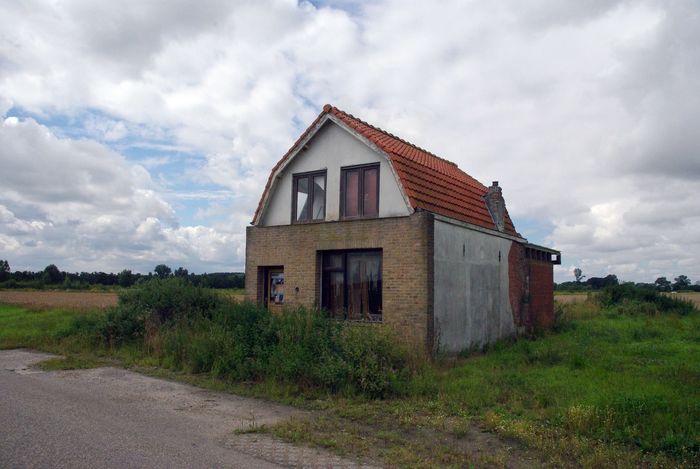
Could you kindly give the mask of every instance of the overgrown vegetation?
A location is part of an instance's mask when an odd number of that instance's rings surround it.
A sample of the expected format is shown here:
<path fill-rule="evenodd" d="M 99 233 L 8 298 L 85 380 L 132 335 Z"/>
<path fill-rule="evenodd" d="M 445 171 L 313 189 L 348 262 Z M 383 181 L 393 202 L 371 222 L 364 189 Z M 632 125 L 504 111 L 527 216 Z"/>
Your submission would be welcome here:
<path fill-rule="evenodd" d="M 272 428 L 258 428 L 289 440 L 330 448 L 343 454 L 367 456 L 388 464 L 413 467 L 507 465 L 515 455 L 533 458 L 534 464 L 632 467 L 643 466 L 699 466 L 700 458 L 700 315 L 691 304 L 673 297 L 625 285 L 613 286 L 578 303 L 558 305 L 556 330 L 533 337 L 493 344 L 485 353 L 424 364 L 419 357 L 398 345 L 403 341 L 384 328 L 336 323 L 310 311 L 296 310 L 277 316 L 249 304 L 233 305 L 207 291 L 170 278 L 123 293 L 119 306 L 107 313 L 74 315 L 33 313 L 11 308 L 0 309 L 0 347 L 28 344 L 46 349 L 50 341 L 69 353 L 85 353 L 85 346 L 114 358 L 129 357 L 130 363 L 158 365 L 157 372 L 182 379 L 219 388 L 246 382 L 250 393 L 271 397 L 306 396 L 305 405 L 319 410 L 313 419 L 292 421 Z M 7 335 L 10 328 L 20 330 L 39 320 L 53 339 L 43 341 L 29 331 Z M 50 363 L 53 368 L 90 366 L 89 359 Z M 515 439 L 519 444 L 499 442 L 493 434 Z M 481 448 L 496 444 L 492 453 L 479 453 Z"/>
<path fill-rule="evenodd" d="M 633 315 L 640 314 L 652 315 L 657 314 L 673 314 L 686 315 L 696 312 L 695 306 L 691 301 L 662 294 L 650 287 L 638 287 L 628 284 L 622 284 L 608 287 L 603 290 L 598 297 L 601 306 L 609 310 L 623 314 L 629 314 Z"/>
<path fill-rule="evenodd" d="M 273 315 L 266 309 L 252 304 L 231 302 L 209 290 L 195 286 L 183 279 L 171 278 L 153 280 L 121 294 L 118 306 L 109 310 L 103 317 L 84 316 L 78 318 L 62 333 L 66 336 L 81 336 L 107 348 L 138 345 L 145 356 L 155 359 L 163 367 L 195 373 L 210 373 L 217 378 L 233 381 L 261 381 L 270 379 L 297 384 L 303 388 L 378 398 L 405 394 L 412 376 L 421 364 L 420 355 L 406 345 L 388 328 L 346 324 L 329 320 L 318 312 L 301 309 L 287 311 L 280 315 Z"/>

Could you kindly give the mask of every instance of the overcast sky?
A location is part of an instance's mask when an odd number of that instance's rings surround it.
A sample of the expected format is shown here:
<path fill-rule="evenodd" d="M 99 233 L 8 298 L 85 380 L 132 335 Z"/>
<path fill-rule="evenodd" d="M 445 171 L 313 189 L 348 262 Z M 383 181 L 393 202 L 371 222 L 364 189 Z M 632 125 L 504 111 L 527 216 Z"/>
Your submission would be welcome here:
<path fill-rule="evenodd" d="M 588 277 L 614 273 L 624 280 L 648 281 L 683 274 L 700 281 L 700 4 L 697 0 L 639 1 L 588 0 L 378 1 L 295 2 L 291 0 L 247 1 L 40 1 L 0 2 L 0 259 L 8 259 L 13 270 L 42 269 L 51 262 L 68 271 L 150 271 L 158 262 L 199 272 L 244 270 L 245 233 L 271 167 L 328 102 L 452 161 L 485 184 L 498 179 L 517 229 L 530 241 L 563 250 L 563 264 L 556 268 L 556 281 L 573 280 L 572 269 L 578 265 Z"/>

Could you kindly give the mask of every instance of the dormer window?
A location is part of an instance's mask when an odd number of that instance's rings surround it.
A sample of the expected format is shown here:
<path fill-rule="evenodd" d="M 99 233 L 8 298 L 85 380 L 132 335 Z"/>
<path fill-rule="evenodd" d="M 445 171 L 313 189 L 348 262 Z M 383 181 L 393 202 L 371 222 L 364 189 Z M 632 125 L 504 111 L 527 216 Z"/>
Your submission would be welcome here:
<path fill-rule="evenodd" d="M 341 169 L 341 217 L 345 219 L 377 217 L 379 212 L 379 164 L 348 167 Z"/>
<path fill-rule="evenodd" d="M 293 175 L 292 212 L 292 223 L 300 223 L 318 221 L 323 221 L 325 218 L 326 180 L 326 170 Z"/>

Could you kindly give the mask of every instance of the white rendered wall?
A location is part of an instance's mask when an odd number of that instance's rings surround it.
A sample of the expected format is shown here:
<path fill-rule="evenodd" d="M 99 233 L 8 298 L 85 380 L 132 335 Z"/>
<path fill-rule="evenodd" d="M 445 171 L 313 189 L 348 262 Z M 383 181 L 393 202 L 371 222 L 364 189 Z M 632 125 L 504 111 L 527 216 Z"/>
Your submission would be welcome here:
<path fill-rule="evenodd" d="M 459 352 L 467 349 L 480 347 L 504 337 L 516 334 L 509 294 L 508 256 L 512 241 L 435 219 L 434 230 L 434 323 L 437 345 L 441 352 Z"/>
<path fill-rule="evenodd" d="M 380 163 L 379 217 L 408 216 L 411 212 L 403 198 L 394 175 L 387 159 L 341 127 L 330 121 L 307 143 L 308 150 L 300 152 L 285 169 L 279 180 L 273 185 L 269 198 L 269 203 L 261 218 L 261 226 L 287 225 L 291 223 L 292 174 L 320 170 L 327 170 L 326 193 L 326 221 L 336 221 L 340 219 L 340 177 L 341 167 L 363 164 Z"/>

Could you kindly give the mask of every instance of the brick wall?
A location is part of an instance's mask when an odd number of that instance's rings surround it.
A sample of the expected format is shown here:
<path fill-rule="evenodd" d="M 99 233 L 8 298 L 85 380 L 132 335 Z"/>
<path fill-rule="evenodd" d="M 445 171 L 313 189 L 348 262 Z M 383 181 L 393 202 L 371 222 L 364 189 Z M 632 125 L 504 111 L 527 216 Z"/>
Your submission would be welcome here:
<path fill-rule="evenodd" d="M 383 322 L 397 328 L 410 340 L 420 341 L 430 347 L 428 325 L 432 322 L 431 313 L 432 303 L 429 286 L 432 281 L 432 215 L 426 212 L 417 212 L 410 216 L 392 218 L 264 227 L 252 226 L 247 228 L 246 255 L 246 298 L 252 301 L 262 302 L 261 279 L 258 274 L 260 266 L 283 266 L 285 274 L 285 306 L 295 306 L 318 307 L 320 288 L 320 258 L 317 252 L 328 250 L 382 248 L 383 312 Z"/>
<path fill-rule="evenodd" d="M 528 261 L 530 279 L 529 283 L 530 295 L 530 303 L 529 307 L 533 325 L 537 327 L 547 328 L 552 326 L 554 322 L 553 270 L 552 262 L 530 259 Z"/>

